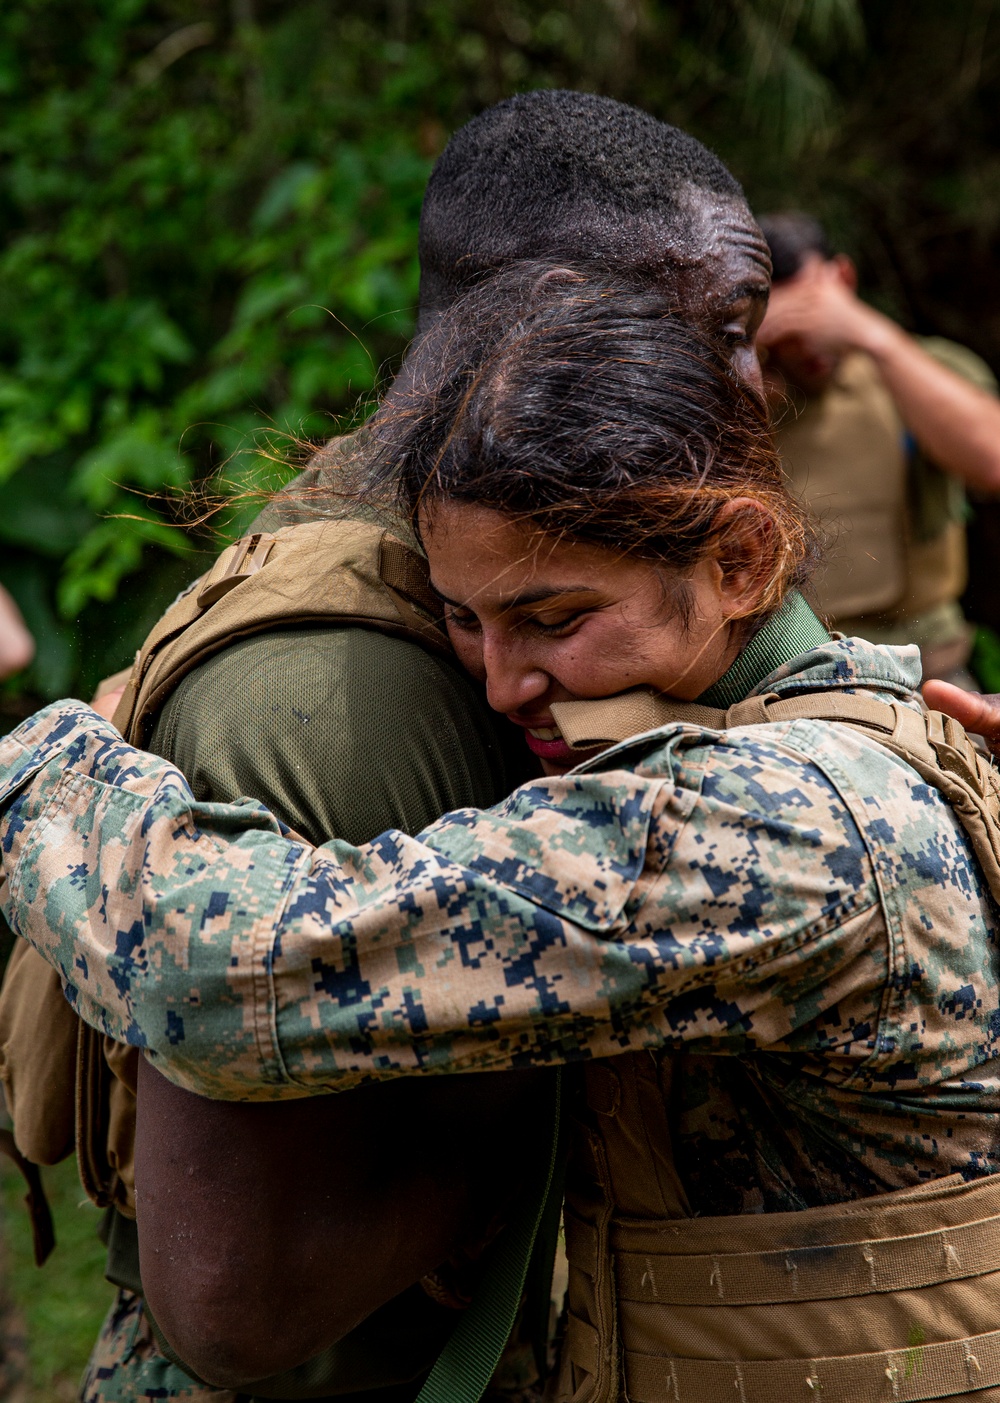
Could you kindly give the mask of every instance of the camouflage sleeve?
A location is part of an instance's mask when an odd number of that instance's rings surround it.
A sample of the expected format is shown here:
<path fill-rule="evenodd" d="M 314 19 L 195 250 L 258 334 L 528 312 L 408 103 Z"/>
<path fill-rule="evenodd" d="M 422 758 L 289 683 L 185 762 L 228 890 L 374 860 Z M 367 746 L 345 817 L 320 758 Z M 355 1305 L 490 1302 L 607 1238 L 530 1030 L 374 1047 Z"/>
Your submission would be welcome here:
<path fill-rule="evenodd" d="M 685 1041 L 732 1051 L 779 1040 L 815 1018 L 843 953 L 866 949 L 874 1011 L 885 976 L 865 913 L 875 897 L 857 834 L 836 797 L 792 755 L 775 772 L 785 791 L 744 822 L 729 792 L 699 799 L 700 778 L 687 787 L 662 774 L 621 770 L 535 782 L 492 810 L 453 813 L 415 839 L 393 831 L 358 849 L 336 842 L 315 850 L 286 839 L 269 813 L 256 804 L 198 804 L 178 770 L 125 744 L 112 728 L 78 703 L 48 707 L 0 743 L 0 839 L 8 881 L 6 908 L 13 925 L 61 972 L 70 999 L 84 1018 L 117 1039 L 143 1047 L 172 1081 L 223 1100 L 304 1095 L 403 1073 L 519 1067 Z M 741 761 L 733 771 L 748 795 L 765 788 L 764 768 Z"/>

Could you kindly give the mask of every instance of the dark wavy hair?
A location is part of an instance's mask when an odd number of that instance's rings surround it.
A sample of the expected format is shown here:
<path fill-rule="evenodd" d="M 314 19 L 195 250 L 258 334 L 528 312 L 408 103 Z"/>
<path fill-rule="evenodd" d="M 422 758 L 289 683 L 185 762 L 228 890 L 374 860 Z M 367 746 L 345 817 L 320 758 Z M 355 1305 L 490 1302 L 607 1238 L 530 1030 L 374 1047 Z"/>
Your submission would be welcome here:
<path fill-rule="evenodd" d="M 758 619 L 777 607 L 789 589 L 805 582 L 815 553 L 813 532 L 802 507 L 789 496 L 761 398 L 733 372 L 725 348 L 677 317 L 659 294 L 612 281 L 604 274 L 532 263 L 516 265 L 471 291 L 444 314 L 413 350 L 402 378 L 370 425 L 379 447 L 374 487 L 388 490 L 419 535 L 421 514 L 442 500 L 472 503 L 532 523 L 545 533 L 647 558 L 682 577 L 713 552 L 726 568 L 749 567 L 759 583 Z"/>

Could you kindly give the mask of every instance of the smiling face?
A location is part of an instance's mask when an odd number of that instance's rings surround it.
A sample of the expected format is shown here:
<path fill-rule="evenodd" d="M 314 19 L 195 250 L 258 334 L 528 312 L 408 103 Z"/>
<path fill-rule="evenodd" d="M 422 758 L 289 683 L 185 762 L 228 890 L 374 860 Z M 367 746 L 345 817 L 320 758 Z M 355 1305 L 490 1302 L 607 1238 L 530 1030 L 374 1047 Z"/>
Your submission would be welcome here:
<path fill-rule="evenodd" d="M 529 732 L 529 744 L 552 772 L 576 761 L 553 724 L 554 703 L 609 697 L 642 686 L 689 701 L 699 696 L 729 668 L 755 619 L 763 620 L 798 582 L 812 541 L 801 507 L 790 498 L 761 397 L 736 375 L 717 343 L 673 310 L 675 293 L 608 276 L 531 263 L 510 269 L 469 290 L 416 349 L 407 391 L 373 423 L 373 438 L 382 445 L 385 480 L 425 545 L 432 583 L 444 601 L 450 636 L 461 663 L 486 685 L 490 704 Z M 704 256 L 687 265 L 693 280 L 704 276 Z"/>
<path fill-rule="evenodd" d="M 583 759 L 563 742 L 551 714 L 552 702 L 607 697 L 637 686 L 649 686 L 682 699 L 694 699 L 725 672 L 738 651 L 732 620 L 745 596 L 745 580 L 726 578 L 714 557 L 702 560 L 684 582 L 687 608 L 678 608 L 679 579 L 644 559 L 627 557 L 603 547 L 547 537 L 528 522 L 516 520 L 488 508 L 456 501 L 438 501 L 420 514 L 421 535 L 429 561 L 432 584 L 445 603 L 448 632 L 461 665 L 486 686 L 490 705 L 526 731 L 526 741 L 550 775 L 563 772 Z"/>

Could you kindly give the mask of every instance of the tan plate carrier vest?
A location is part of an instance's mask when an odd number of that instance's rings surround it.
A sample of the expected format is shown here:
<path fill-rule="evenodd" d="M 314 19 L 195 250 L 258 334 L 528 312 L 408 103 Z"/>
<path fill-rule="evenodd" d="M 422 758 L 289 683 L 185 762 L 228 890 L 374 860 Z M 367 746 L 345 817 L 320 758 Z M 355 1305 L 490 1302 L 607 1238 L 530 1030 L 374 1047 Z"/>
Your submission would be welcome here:
<path fill-rule="evenodd" d="M 139 746 L 147 744 L 161 707 L 188 672 L 236 640 L 281 627 L 352 623 L 415 641 L 437 653 L 451 654 L 440 620 L 440 607 L 428 584 L 425 561 L 414 549 L 378 524 L 349 520 L 325 520 L 247 536 L 236 542 L 174 602 L 151 632 L 130 670 L 102 686 L 128 680 L 113 721 L 129 741 Z M 134 1218 L 135 1081 L 138 1052 L 102 1036 L 78 1019 L 64 997 L 58 976 L 25 941 L 18 941 L 9 963 L 0 995 L 0 1080 L 12 1122 L 15 1150 L 32 1165 L 56 1163 L 76 1151 L 83 1189 L 97 1206 L 114 1205 Z M 51 1223 L 37 1177 L 29 1177 L 30 1206 L 36 1239 L 36 1258 L 43 1261 L 52 1245 Z"/>
<path fill-rule="evenodd" d="M 574 1129 L 566 1200 L 569 1312 L 557 1397 L 561 1403 L 854 1403 L 950 1398 L 992 1403 L 1000 1398 L 1000 1175 L 967 1183 L 958 1174 L 925 1185 L 830 1207 L 746 1216 L 693 1218 L 674 1165 L 666 1109 L 673 1060 L 642 1052 L 593 1063 L 585 1068 L 585 1106 Z M 898 755 L 943 793 L 960 819 L 993 893 L 1000 899 L 1000 782 L 951 718 L 863 696 L 823 692 L 783 699 L 773 695 L 750 699 L 724 712 L 639 691 L 597 702 L 555 704 L 552 711 L 565 739 L 581 751 L 624 740 L 677 720 L 716 729 L 810 717 L 857 727 Z"/>
<path fill-rule="evenodd" d="M 862 352 L 846 356 L 826 393 L 804 401 L 797 413 L 787 412 L 776 427 L 775 440 L 791 490 L 809 509 L 832 540 L 815 583 L 819 613 L 834 620 L 839 630 L 852 634 L 851 620 L 905 621 L 959 600 L 967 578 L 964 524 L 943 517 L 934 535 L 922 540 L 914 516 L 914 486 L 903 422 L 874 362 Z"/>

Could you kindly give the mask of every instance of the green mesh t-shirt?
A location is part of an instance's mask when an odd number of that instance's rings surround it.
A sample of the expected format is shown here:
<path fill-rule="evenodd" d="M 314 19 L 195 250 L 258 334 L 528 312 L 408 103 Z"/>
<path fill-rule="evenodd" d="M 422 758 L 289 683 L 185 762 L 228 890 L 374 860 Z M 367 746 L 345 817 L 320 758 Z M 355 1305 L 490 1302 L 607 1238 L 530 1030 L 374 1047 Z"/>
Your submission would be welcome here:
<path fill-rule="evenodd" d="M 506 725 L 489 710 L 478 688 L 453 664 L 412 642 L 361 627 L 313 627 L 275 631 L 238 641 L 191 672 L 168 699 L 154 729 L 150 748 L 179 766 L 199 800 L 224 800 L 246 795 L 263 801 L 296 831 L 318 845 L 334 836 L 359 845 L 392 826 L 413 834 L 452 808 L 488 805 L 507 795 L 526 774 L 529 755 L 523 741 L 505 734 Z"/>

